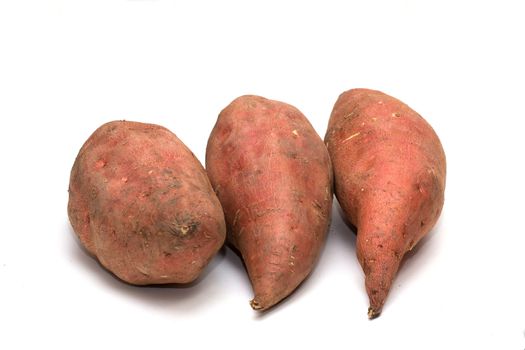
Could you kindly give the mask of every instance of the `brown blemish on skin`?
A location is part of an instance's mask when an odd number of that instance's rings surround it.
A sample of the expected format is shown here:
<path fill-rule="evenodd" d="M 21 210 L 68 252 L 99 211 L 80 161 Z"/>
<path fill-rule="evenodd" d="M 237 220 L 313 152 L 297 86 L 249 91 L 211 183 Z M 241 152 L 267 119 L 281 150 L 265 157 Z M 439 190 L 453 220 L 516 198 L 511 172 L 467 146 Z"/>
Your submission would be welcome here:
<path fill-rule="evenodd" d="M 188 238 L 192 236 L 193 234 L 197 229 L 199 225 L 199 223 L 191 221 L 190 222 L 178 223 L 173 223 L 168 226 L 168 232 L 180 238 Z"/>
<path fill-rule="evenodd" d="M 151 192 L 150 191 L 146 191 L 141 193 L 137 196 L 139 198 L 137 199 L 142 199 L 142 200 L 150 196 L 151 194 Z"/>
<path fill-rule="evenodd" d="M 298 153 L 293 151 L 289 151 L 291 152 L 286 152 L 286 156 L 291 159 L 297 159 L 298 157 Z"/>

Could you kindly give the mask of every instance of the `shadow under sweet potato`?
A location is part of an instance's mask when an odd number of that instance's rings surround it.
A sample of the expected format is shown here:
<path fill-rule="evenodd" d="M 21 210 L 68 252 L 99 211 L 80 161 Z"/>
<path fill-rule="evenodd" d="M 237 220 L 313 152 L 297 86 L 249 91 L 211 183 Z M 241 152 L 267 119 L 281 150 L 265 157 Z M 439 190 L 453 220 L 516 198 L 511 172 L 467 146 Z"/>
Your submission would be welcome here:
<path fill-rule="evenodd" d="M 225 258 L 226 254 L 225 247 L 221 248 L 202 273 L 195 281 L 187 284 L 172 284 L 139 286 L 130 284 L 120 279 L 107 269 L 83 247 L 69 223 L 66 223 L 69 234 L 70 246 L 70 253 L 74 262 L 78 264 L 83 270 L 92 275 L 97 277 L 98 282 L 124 295 L 141 301 L 147 304 L 168 309 L 172 307 L 185 310 L 194 309 L 205 305 L 207 300 L 209 300 L 210 290 L 205 290 L 214 287 L 206 283 L 210 274 L 220 265 Z"/>

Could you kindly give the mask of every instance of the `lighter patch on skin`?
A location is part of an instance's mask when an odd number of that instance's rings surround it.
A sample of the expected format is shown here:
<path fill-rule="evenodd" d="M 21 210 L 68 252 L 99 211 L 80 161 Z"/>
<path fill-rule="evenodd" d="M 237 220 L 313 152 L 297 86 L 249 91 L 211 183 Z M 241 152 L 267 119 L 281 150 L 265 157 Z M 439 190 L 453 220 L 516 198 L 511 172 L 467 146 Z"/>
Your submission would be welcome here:
<path fill-rule="evenodd" d="M 240 209 L 237 209 L 236 214 L 235 212 L 234 219 L 232 224 L 233 228 L 235 226 L 238 219 L 239 213 L 240 213 Z"/>
<path fill-rule="evenodd" d="M 355 107 L 351 112 L 344 117 L 344 119 L 347 119 L 353 117 L 355 113 Z"/>
<path fill-rule="evenodd" d="M 128 179 L 127 177 L 122 177 L 121 180 L 123 183 L 127 183 Z"/>
<path fill-rule="evenodd" d="M 139 265 L 135 265 L 135 268 L 141 273 L 145 276 L 148 277 L 150 276 L 147 270 L 144 266 Z"/>
<path fill-rule="evenodd" d="M 151 170 L 147 172 L 149 173 L 147 174 L 152 175 L 154 171 L 152 170 Z"/>
<path fill-rule="evenodd" d="M 185 225 L 181 226 L 180 225 L 180 230 L 179 228 L 181 235 L 183 235 L 183 236 L 187 234 L 189 230 L 189 227 Z"/>
<path fill-rule="evenodd" d="M 395 112 L 391 114 L 392 117 L 396 117 L 396 118 L 401 116 L 400 113 L 396 112 Z"/>
<path fill-rule="evenodd" d="M 359 136 L 360 134 L 360 132 L 356 132 L 358 133 L 355 133 L 344 140 L 341 142 L 344 143 L 350 140 L 355 137 Z"/>
<path fill-rule="evenodd" d="M 98 169 L 105 167 L 107 163 L 106 161 L 101 159 L 102 160 L 99 160 L 95 163 L 95 167 Z"/>
<path fill-rule="evenodd" d="M 292 132 L 293 135 L 295 135 L 295 137 L 298 137 L 299 135 L 296 129 L 295 128 Z"/>

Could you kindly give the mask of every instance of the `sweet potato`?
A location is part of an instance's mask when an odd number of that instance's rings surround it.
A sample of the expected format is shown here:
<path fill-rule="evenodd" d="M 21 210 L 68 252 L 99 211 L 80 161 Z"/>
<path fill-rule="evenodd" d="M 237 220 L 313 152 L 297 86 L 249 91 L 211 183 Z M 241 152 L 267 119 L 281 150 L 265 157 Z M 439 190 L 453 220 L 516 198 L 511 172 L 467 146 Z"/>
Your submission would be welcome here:
<path fill-rule="evenodd" d="M 256 310 L 266 310 L 292 293 L 311 271 L 322 248 L 328 229 L 331 216 L 332 198 L 332 173 L 330 159 L 322 140 L 302 113 L 290 105 L 256 96 L 243 96 L 236 99 L 221 112 L 209 139 L 206 154 L 206 166 L 210 180 L 223 206 L 228 230 L 227 239 L 241 254 L 248 272 L 255 294 L 250 304 Z"/>
<path fill-rule="evenodd" d="M 71 224 L 84 247 L 99 260 L 101 264 L 121 279 L 132 284 L 186 283 L 195 280 L 224 242 L 226 229 L 222 208 L 210 184 L 204 169 L 189 149 L 170 131 L 158 125 L 121 121 L 114 121 L 103 125 L 92 134 L 82 147 L 73 166 L 70 179 L 68 212 Z"/>
<path fill-rule="evenodd" d="M 380 313 L 403 256 L 417 244 L 434 226 L 441 212 L 444 200 L 446 168 L 445 156 L 441 143 L 433 129 L 422 117 L 401 101 L 378 91 L 363 89 L 353 89 L 340 95 L 332 111 L 325 139 L 333 164 L 335 179 L 335 194 L 347 219 L 357 228 L 356 248 L 358 259 L 364 271 L 366 288 L 370 300 L 369 317 L 374 318 Z"/>

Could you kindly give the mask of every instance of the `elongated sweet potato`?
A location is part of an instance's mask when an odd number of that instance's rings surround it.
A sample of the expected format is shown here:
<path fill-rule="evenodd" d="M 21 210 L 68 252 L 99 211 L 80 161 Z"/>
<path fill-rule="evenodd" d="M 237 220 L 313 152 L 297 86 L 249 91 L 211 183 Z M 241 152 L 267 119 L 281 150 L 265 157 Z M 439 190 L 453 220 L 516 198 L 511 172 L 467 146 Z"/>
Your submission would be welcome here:
<path fill-rule="evenodd" d="M 228 229 L 227 239 L 242 254 L 255 294 L 250 306 L 257 310 L 266 310 L 293 292 L 311 271 L 324 243 L 331 217 L 332 197 L 332 171 L 328 153 L 321 139 L 301 112 L 290 105 L 256 96 L 243 96 L 236 99 L 221 112 L 209 139 L 206 154 L 206 165 L 210 180 L 223 206 Z"/>
<path fill-rule="evenodd" d="M 222 209 L 202 166 L 189 149 L 170 131 L 158 125 L 121 121 L 115 121 L 103 125 L 94 132 L 81 148 L 73 166 L 70 179 L 68 212 L 71 223 L 82 244 L 108 269 L 121 279 L 133 284 L 186 283 L 195 280 L 224 242 L 226 230 Z"/>
<path fill-rule="evenodd" d="M 435 224 L 441 212 L 444 200 L 446 168 L 445 155 L 438 137 L 430 125 L 418 114 L 401 101 L 378 91 L 363 89 L 354 89 L 341 94 L 332 111 L 325 139 L 333 164 L 335 179 L 335 192 L 342 209 L 351 223 L 357 227 L 357 256 L 365 274 L 365 282 L 370 301 L 369 317 L 373 318 L 379 315 L 402 259 Z"/>

